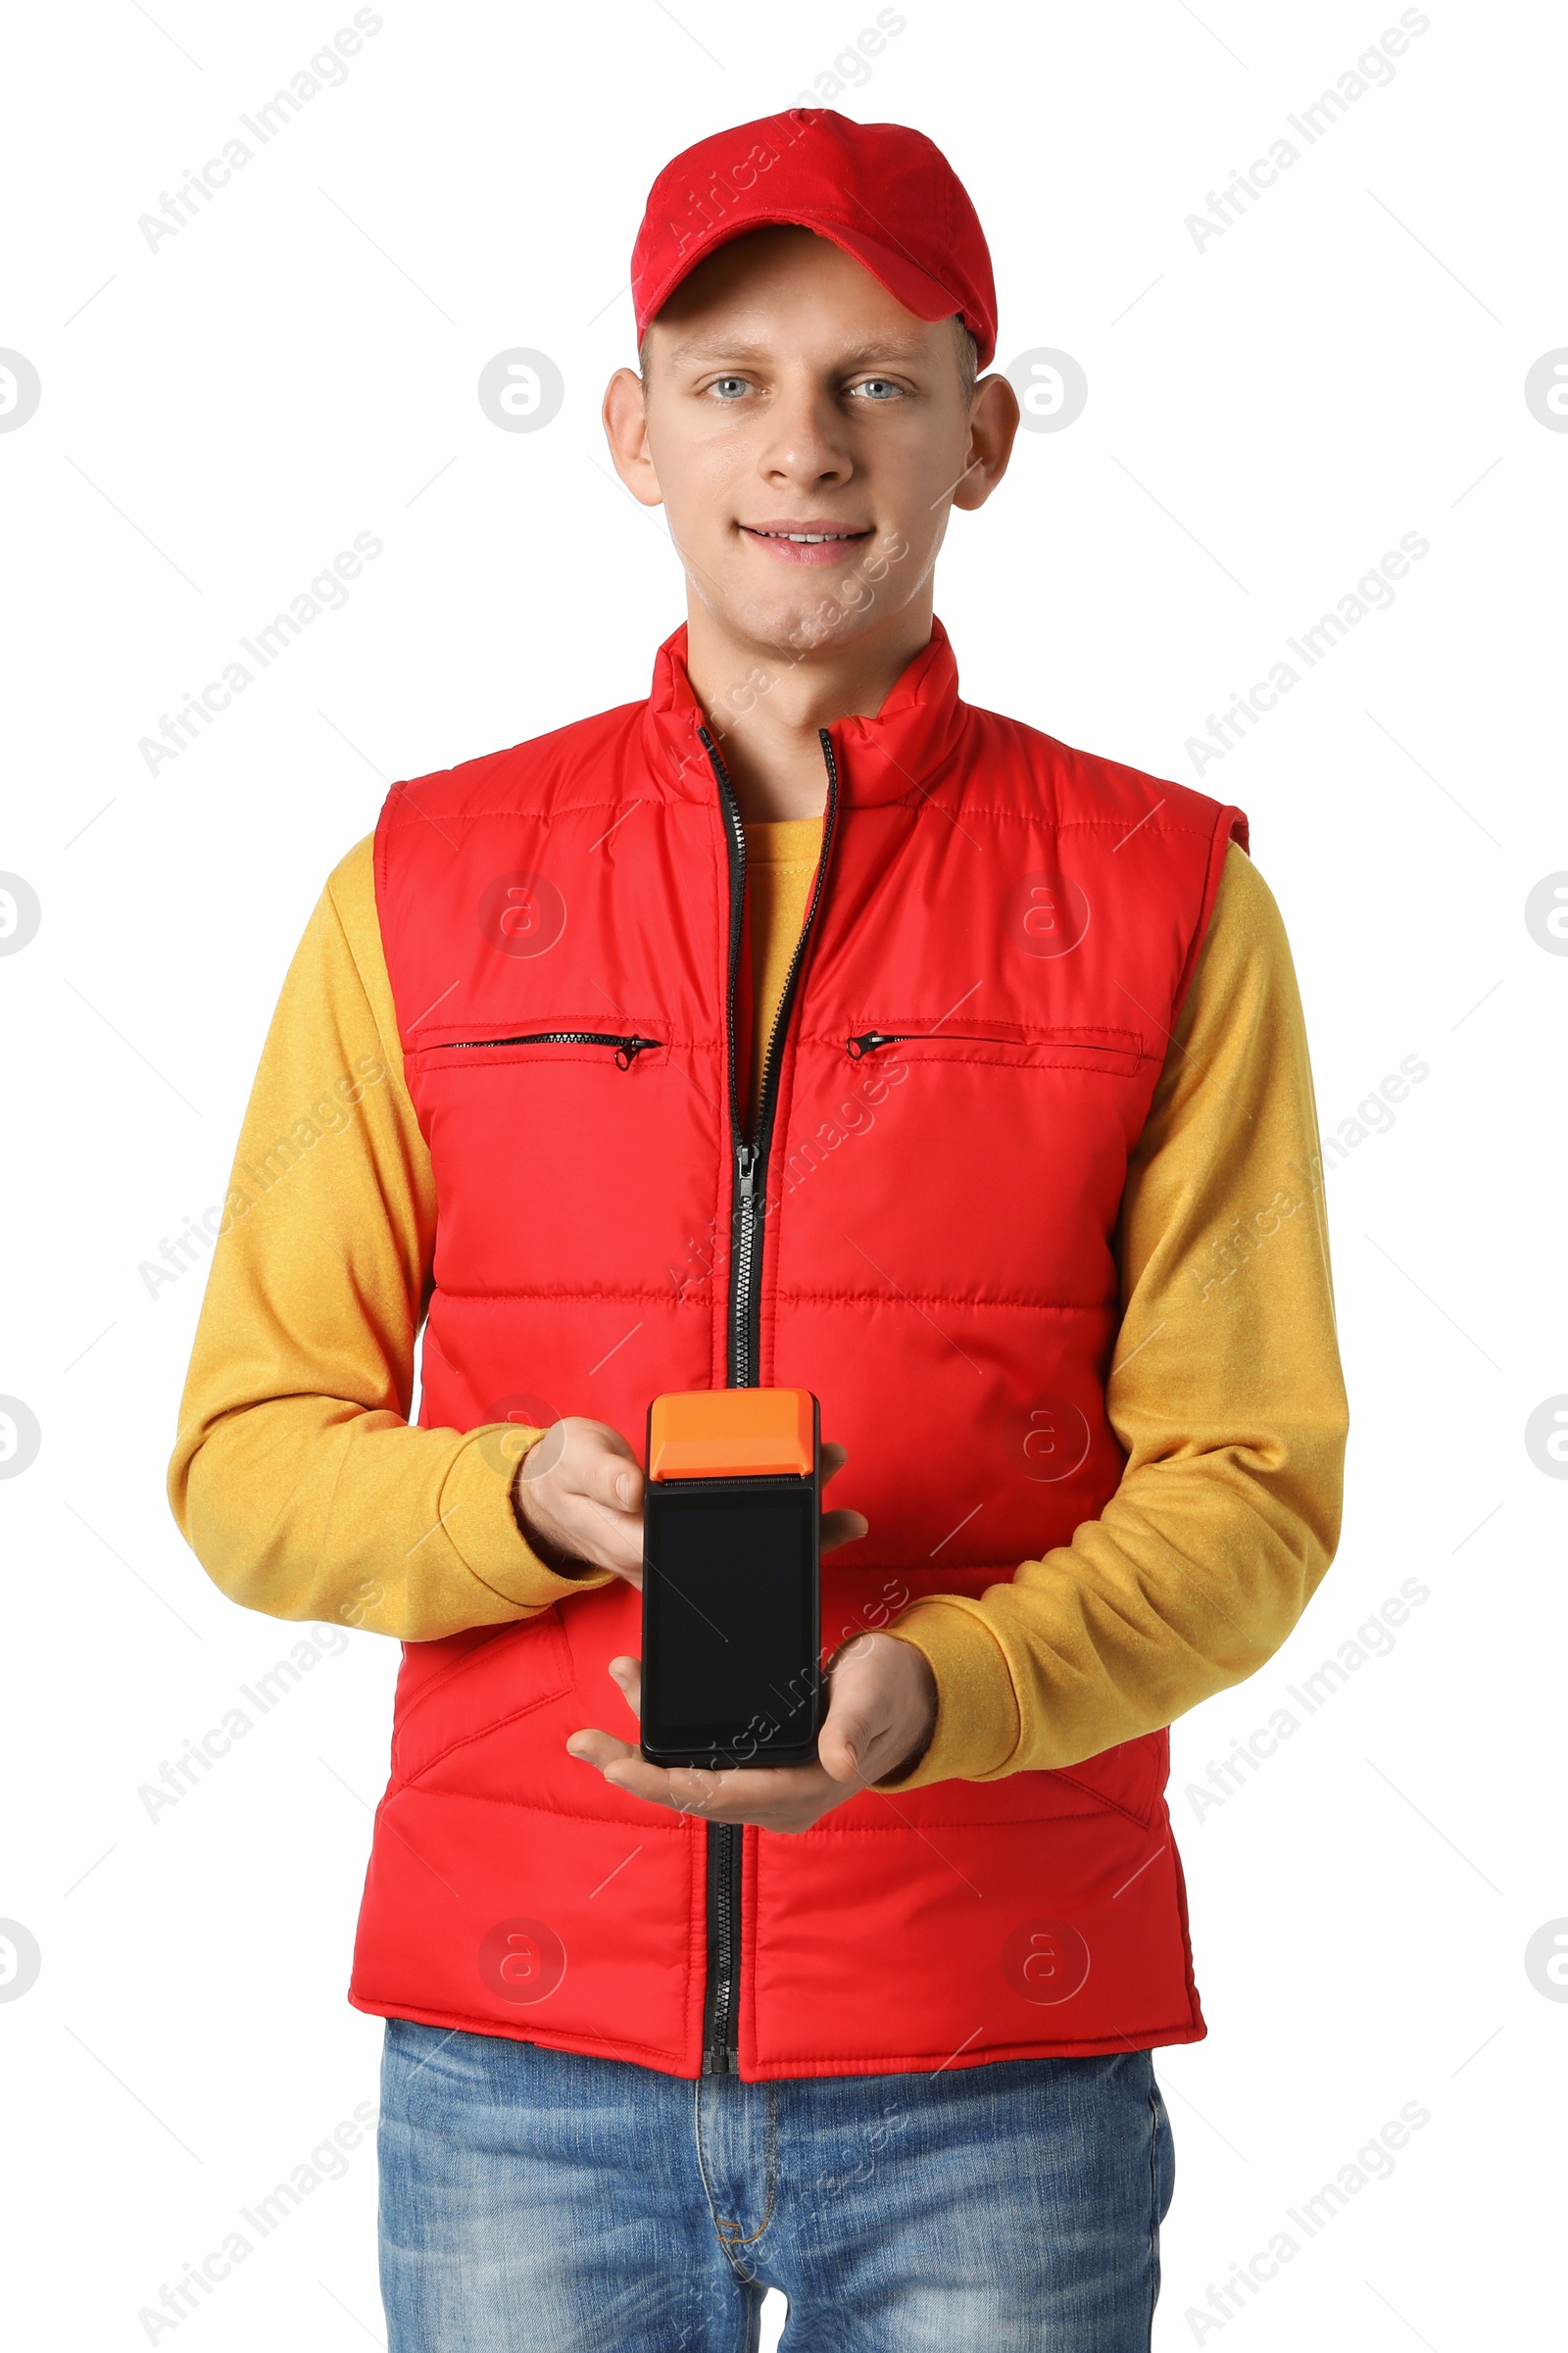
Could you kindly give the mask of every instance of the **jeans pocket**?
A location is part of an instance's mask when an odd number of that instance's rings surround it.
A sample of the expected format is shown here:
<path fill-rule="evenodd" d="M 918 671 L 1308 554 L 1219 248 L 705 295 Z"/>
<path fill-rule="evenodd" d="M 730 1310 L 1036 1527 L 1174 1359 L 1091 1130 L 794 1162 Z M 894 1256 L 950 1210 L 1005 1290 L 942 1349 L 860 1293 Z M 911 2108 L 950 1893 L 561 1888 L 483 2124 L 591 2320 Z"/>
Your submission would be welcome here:
<path fill-rule="evenodd" d="M 1153 2228 L 1156 2233 L 1168 2211 L 1173 2197 L 1175 2175 L 1174 2139 L 1167 2109 L 1152 2068 L 1150 2101 L 1152 2135 L 1152 2183 Z"/>

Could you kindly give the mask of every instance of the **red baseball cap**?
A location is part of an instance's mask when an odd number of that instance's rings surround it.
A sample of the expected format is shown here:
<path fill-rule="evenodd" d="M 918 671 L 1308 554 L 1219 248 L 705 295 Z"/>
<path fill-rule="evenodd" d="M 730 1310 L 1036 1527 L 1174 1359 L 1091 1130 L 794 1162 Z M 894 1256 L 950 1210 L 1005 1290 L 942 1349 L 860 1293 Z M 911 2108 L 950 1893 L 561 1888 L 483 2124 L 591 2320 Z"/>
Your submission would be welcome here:
<path fill-rule="evenodd" d="M 797 108 L 711 135 L 675 157 L 655 180 L 633 251 L 631 276 L 638 338 L 680 282 L 714 249 L 760 226 L 801 225 L 832 241 L 865 267 L 913 315 L 930 322 L 957 313 L 976 339 L 980 367 L 989 366 L 996 349 L 996 298 L 990 254 L 973 204 L 940 149 L 920 132 L 894 123 L 860 123 L 830 110 Z"/>

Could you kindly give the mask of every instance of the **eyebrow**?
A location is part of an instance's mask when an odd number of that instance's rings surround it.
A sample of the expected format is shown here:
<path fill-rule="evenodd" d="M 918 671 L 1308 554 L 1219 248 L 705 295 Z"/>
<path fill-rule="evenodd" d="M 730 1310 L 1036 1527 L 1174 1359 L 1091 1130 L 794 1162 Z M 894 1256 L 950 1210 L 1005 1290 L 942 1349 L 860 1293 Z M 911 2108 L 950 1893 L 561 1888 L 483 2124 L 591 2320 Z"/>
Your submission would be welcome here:
<path fill-rule="evenodd" d="M 698 360 L 761 363 L 779 356 L 773 348 L 753 342 L 725 340 L 695 334 L 670 347 L 665 359 L 671 367 Z M 894 336 L 865 342 L 836 355 L 832 365 L 841 368 L 853 368 L 880 361 L 916 359 L 925 356 L 930 347 L 923 339 L 910 336 Z"/>

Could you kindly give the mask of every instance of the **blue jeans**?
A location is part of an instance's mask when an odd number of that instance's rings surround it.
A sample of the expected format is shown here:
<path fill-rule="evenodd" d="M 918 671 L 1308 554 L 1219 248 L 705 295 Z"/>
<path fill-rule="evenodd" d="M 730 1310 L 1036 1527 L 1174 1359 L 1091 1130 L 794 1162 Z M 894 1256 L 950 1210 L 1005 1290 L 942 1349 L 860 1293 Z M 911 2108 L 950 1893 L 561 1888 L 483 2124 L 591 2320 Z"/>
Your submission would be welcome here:
<path fill-rule="evenodd" d="M 753 2353 L 764 2287 L 781 2288 L 790 2306 L 780 2353 L 1148 2353 L 1159 2279 L 1158 2230 L 1174 2187 L 1171 2131 L 1149 2052 L 994 2063 L 928 2073 L 748 2083 L 727 2076 L 686 2082 L 636 2066 L 393 2019 L 386 2023 L 379 2133 L 381 2280 L 392 2353 Z"/>

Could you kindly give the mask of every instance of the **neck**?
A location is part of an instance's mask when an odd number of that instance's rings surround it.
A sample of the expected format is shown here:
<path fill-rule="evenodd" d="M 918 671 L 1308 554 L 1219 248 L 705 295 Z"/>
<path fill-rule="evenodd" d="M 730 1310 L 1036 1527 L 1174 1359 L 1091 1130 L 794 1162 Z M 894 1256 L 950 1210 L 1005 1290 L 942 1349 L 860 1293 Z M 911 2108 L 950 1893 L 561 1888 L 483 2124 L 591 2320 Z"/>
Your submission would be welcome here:
<path fill-rule="evenodd" d="M 826 803 L 826 775 L 818 730 L 845 716 L 876 714 L 900 675 L 931 639 L 932 594 L 929 580 L 918 598 L 841 644 L 842 630 L 814 651 L 800 656 L 750 636 L 690 596 L 686 665 L 695 695 L 710 717 L 744 820 L 785 820 L 820 815 Z"/>

